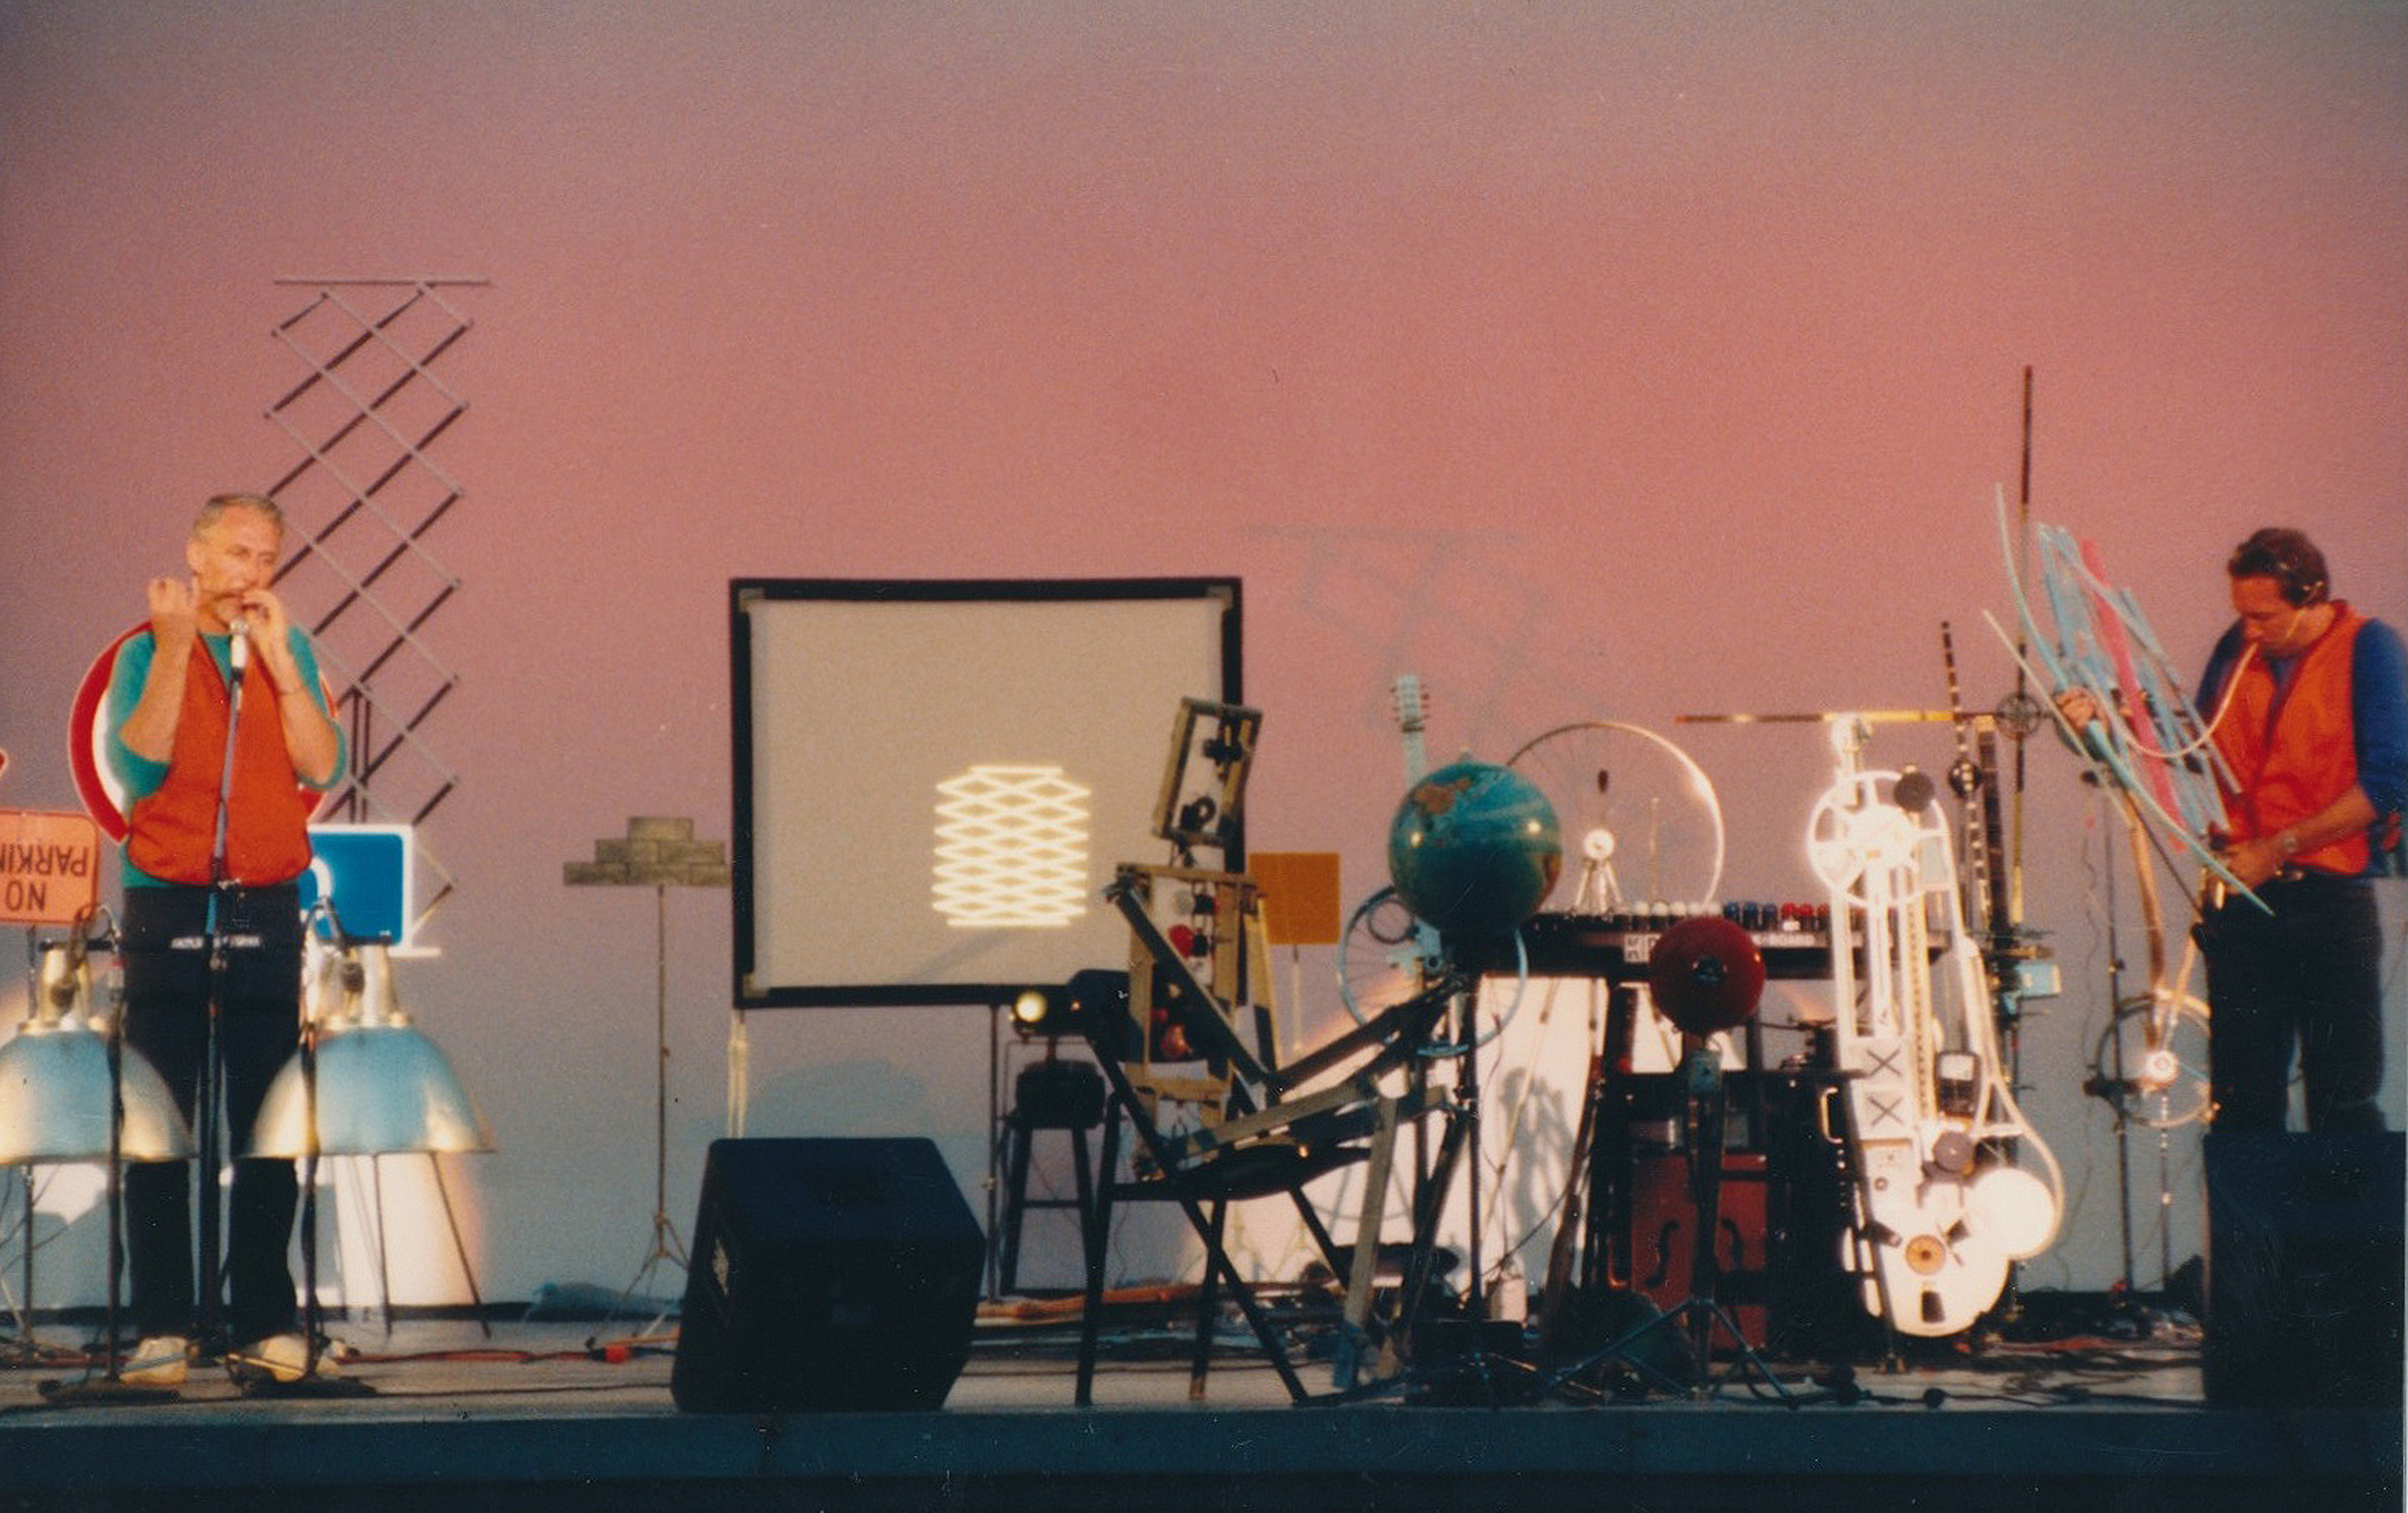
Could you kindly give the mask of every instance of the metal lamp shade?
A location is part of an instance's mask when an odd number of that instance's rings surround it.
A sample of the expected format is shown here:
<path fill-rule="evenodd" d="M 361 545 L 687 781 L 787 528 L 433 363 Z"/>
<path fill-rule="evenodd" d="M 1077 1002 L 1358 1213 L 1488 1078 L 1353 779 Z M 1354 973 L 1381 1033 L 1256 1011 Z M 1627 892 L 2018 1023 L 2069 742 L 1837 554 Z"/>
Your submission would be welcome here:
<path fill-rule="evenodd" d="M 416 1028 L 404 1024 L 370 1024 L 325 1034 L 316 1048 L 316 1155 L 367 1156 L 410 1152 L 458 1153 L 492 1151 L 494 1143 L 486 1124 L 440 1051 Z M 312 1154 L 310 1097 L 302 1060 L 298 1056 L 282 1068 L 265 1096 L 247 1155 L 298 1159 Z"/>
<path fill-rule="evenodd" d="M 67 1022 L 35 1020 L 0 1047 L 0 1164 L 106 1161 L 110 1155 L 111 1087 L 108 1036 L 99 1030 Z M 124 1117 L 118 1147 L 123 1161 L 142 1161 L 187 1160 L 195 1156 L 195 1141 L 163 1078 L 132 1048 L 119 1048 Z"/>

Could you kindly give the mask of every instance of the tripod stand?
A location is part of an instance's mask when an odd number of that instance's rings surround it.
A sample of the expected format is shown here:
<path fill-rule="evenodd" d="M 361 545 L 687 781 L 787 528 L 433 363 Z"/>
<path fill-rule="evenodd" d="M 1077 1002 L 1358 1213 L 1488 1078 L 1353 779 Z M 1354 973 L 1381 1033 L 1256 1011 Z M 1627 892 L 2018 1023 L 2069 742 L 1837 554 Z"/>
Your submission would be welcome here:
<path fill-rule="evenodd" d="M 1716 1395 L 1729 1380 L 1751 1372 L 1783 1403 L 1793 1400 L 1718 1298 L 1721 1266 L 1715 1252 L 1720 1231 L 1719 1192 L 1726 1146 L 1726 1102 L 1718 1052 L 1704 1037 L 1685 1033 L 1683 1071 L 1689 1191 L 1695 1213 L 1688 1293 L 1682 1303 L 1622 1334 L 1603 1348 L 1555 1373 L 1550 1385 L 1568 1383 L 1610 1360 L 1621 1362 L 1661 1391 L 1686 1391 L 1701 1401 Z M 1655 1361 L 1647 1347 L 1656 1336 L 1676 1333 L 1688 1352 L 1690 1380 L 1681 1383 Z M 1734 1351 L 1734 1364 L 1721 1379 L 1712 1373 L 1717 1328 Z"/>
<path fill-rule="evenodd" d="M 1719 1053 L 1710 1037 L 1736 1028 L 1753 1017 L 1766 977 L 1761 953 L 1743 929 L 1716 916 L 1698 916 L 1677 924 L 1659 938 L 1649 956 L 1649 982 L 1658 1009 L 1682 1031 L 1683 1119 L 1689 1191 L 1695 1214 L 1688 1292 L 1681 1304 L 1622 1333 L 1605 1346 L 1553 1373 L 1550 1388 L 1561 1387 L 1610 1361 L 1619 1361 L 1658 1389 L 1688 1392 L 1699 1401 L 1717 1395 L 1727 1379 L 1752 1373 L 1783 1403 L 1794 1402 L 1719 1301 L 1720 1190 L 1727 1141 L 1727 1103 Z M 1689 1380 L 1682 1383 L 1648 1355 L 1656 1337 L 1676 1332 L 1688 1352 Z M 1734 1366 L 1722 1379 L 1713 1374 L 1717 1327 L 1734 1350 Z"/>
<path fill-rule="evenodd" d="M 594 861 L 567 863 L 563 880 L 570 885 L 651 885 L 656 896 L 655 1189 L 649 1249 L 604 1319 L 623 1317 L 628 1304 L 665 1263 L 688 1270 L 688 1251 L 667 1211 L 667 1074 L 668 1062 L 667 972 L 667 893 L 671 885 L 726 887 L 731 879 L 722 843 L 695 841 L 691 819 L 638 817 L 630 820 L 626 838 L 597 841 Z M 645 1332 L 656 1330 L 677 1305 L 664 1304 Z"/>
<path fill-rule="evenodd" d="M 655 1197 L 649 1248 L 604 1319 L 630 1317 L 626 1308 L 666 1263 L 685 1272 L 691 1265 L 687 1248 L 667 1212 L 666 1187 L 668 1047 L 667 1010 L 667 883 L 656 884 L 656 1002 Z M 668 1317 L 671 1307 L 664 1304 L 642 1333 L 654 1334 Z"/>
<path fill-rule="evenodd" d="M 1413 1249 L 1405 1270 L 1399 1323 L 1409 1352 L 1408 1392 L 1423 1401 L 1498 1406 L 1534 1401 L 1541 1395 L 1533 1370 L 1517 1355 L 1492 1348 L 1497 1337 L 1507 1334 L 1519 1344 L 1519 1322 L 1491 1319 L 1483 1249 L 1480 1135 L 1482 1115 L 1479 1065 L 1478 988 L 1476 979 L 1457 994 L 1455 1020 L 1459 1067 L 1435 1161 L 1421 1176 L 1415 1206 Z M 1459 1320 L 1452 1322 L 1423 1317 L 1439 1251 L 1436 1242 L 1439 1220 L 1453 1187 L 1455 1169 L 1470 1153 L 1464 1257 L 1468 1273 Z M 1425 1055 L 1443 1055 L 1451 1048 L 1430 1046 Z"/>

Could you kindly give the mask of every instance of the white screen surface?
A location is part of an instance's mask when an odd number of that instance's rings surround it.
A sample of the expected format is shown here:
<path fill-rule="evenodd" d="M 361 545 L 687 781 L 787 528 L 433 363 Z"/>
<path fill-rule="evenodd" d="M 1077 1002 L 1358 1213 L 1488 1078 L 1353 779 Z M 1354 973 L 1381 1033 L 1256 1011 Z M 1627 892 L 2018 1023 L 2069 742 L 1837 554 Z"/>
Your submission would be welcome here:
<path fill-rule="evenodd" d="M 742 1005 L 1000 1002 L 1025 984 L 1060 982 L 1079 969 L 1125 962 L 1128 927 L 1099 896 L 1119 863 L 1164 859 L 1154 816 L 1182 698 L 1234 702 L 1239 689 L 1236 580 L 982 584 L 739 581 L 732 586 L 737 822 L 735 843 L 737 998 Z"/>

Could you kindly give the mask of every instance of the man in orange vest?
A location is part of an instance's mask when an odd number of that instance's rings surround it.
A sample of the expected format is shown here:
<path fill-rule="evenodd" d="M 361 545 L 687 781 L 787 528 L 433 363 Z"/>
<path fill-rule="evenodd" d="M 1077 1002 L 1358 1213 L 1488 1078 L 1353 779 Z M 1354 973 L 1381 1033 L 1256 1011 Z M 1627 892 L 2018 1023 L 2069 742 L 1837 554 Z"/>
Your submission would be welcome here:
<path fill-rule="evenodd" d="M 110 764 L 127 795 L 123 914 L 127 1039 L 165 1076 L 188 1120 L 201 1104 L 208 1040 L 214 1030 L 224 1074 L 223 1135 L 238 1155 L 270 1083 L 297 1049 L 303 927 L 295 879 L 312 861 L 306 822 L 345 762 L 344 742 L 318 672 L 315 651 L 270 587 L 283 543 L 282 513 L 264 495 L 231 494 L 209 499 L 197 515 L 184 549 L 189 575 L 152 578 L 147 585 L 148 628 L 125 639 L 113 665 L 106 711 Z M 291 1161 L 237 1159 L 226 1213 L 229 1362 L 278 1381 L 298 1380 L 308 1359 L 287 1258 L 299 1190 Z M 140 1343 L 125 1378 L 140 1385 L 173 1386 L 183 1381 L 196 1318 L 214 1318 L 217 1298 L 196 1316 L 190 1175 L 180 1162 L 133 1165 L 124 1180 L 131 1305 Z"/>
<path fill-rule="evenodd" d="M 2272 912 L 2237 899 L 2208 909 L 2198 928 L 2208 969 L 2214 1128 L 2223 1131 L 2281 1131 L 2285 1125 L 2294 1047 L 2304 1084 L 2306 1124 L 2311 1131 L 2348 1133 L 2382 1129 L 2381 925 L 2371 883 L 2398 852 L 2402 805 L 2408 802 L 2408 706 L 2399 636 L 2332 596 L 2324 557 L 2301 532 L 2269 528 L 2243 540 L 2227 563 L 2236 618 L 2212 654 L 2197 698 L 2233 778 L 2225 794 L 2227 822 L 2215 839 L 2225 864 Z"/>

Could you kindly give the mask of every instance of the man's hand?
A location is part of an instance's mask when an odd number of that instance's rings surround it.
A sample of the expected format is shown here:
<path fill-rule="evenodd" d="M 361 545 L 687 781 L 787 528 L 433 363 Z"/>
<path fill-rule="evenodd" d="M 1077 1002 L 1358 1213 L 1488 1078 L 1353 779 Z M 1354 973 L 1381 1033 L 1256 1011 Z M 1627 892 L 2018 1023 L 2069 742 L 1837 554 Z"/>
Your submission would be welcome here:
<path fill-rule="evenodd" d="M 138 700 L 117 732 L 121 742 L 135 756 L 153 763 L 167 763 L 171 755 L 184 694 L 187 667 L 198 632 L 198 598 L 190 580 L 157 576 L 146 582 L 145 590 L 154 648 Z"/>
<path fill-rule="evenodd" d="M 149 625 L 155 641 L 162 650 L 181 654 L 188 651 L 197 631 L 197 600 L 190 581 L 170 577 L 156 577 L 147 581 L 146 587 Z"/>
<path fill-rule="evenodd" d="M 2231 844 L 2219 849 L 2218 858 L 2244 887 L 2254 890 L 2278 874 L 2288 863 L 2290 857 L 2276 839 L 2261 838 Z"/>
<path fill-rule="evenodd" d="M 249 618 L 252 649 L 280 691 L 297 690 L 301 676 L 291 651 L 287 613 L 276 594 L 263 587 L 247 590 L 240 599 L 243 613 Z"/>

